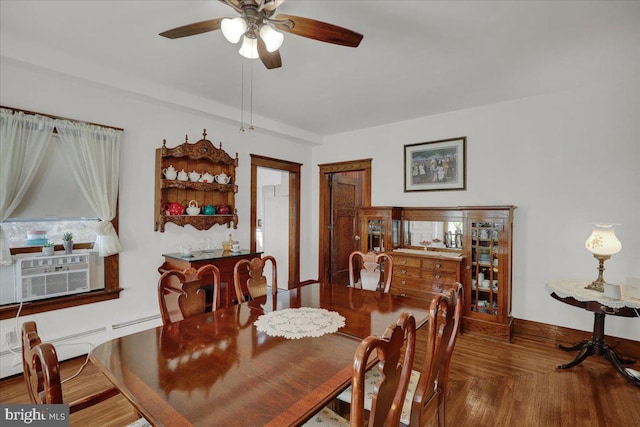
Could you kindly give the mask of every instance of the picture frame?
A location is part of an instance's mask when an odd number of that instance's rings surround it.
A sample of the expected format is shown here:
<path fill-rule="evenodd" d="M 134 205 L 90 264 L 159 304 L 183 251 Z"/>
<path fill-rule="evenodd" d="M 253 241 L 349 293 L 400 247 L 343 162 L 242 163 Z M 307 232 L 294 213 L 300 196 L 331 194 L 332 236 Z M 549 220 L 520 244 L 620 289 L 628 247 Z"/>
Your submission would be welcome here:
<path fill-rule="evenodd" d="M 404 145 L 404 192 L 426 191 L 466 190 L 466 136 L 454 138 Z"/>

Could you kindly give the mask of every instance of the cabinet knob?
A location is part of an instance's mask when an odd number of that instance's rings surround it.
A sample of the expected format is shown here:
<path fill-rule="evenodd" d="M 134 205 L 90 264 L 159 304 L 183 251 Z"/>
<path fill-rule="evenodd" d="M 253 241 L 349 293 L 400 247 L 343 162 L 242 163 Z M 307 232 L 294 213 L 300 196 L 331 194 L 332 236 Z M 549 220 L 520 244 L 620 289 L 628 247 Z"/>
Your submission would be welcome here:
<path fill-rule="evenodd" d="M 403 260 L 402 259 L 401 264 L 406 265 L 407 264 L 407 260 Z"/>
<path fill-rule="evenodd" d="M 407 273 L 407 271 L 406 270 L 402 270 L 401 272 L 403 275 Z"/>
<path fill-rule="evenodd" d="M 436 263 L 435 266 L 435 267 L 439 269 L 440 267 L 441 269 L 441 264 L 440 263 Z"/>
<path fill-rule="evenodd" d="M 360 236 L 359 235 L 355 235 L 354 239 L 357 241 L 361 240 L 360 239 Z"/>
<path fill-rule="evenodd" d="M 406 280 L 402 280 L 401 283 L 402 285 L 406 285 L 407 281 L 406 283 Z"/>
<path fill-rule="evenodd" d="M 438 279 L 440 279 L 440 274 L 435 274 L 435 278 Z"/>

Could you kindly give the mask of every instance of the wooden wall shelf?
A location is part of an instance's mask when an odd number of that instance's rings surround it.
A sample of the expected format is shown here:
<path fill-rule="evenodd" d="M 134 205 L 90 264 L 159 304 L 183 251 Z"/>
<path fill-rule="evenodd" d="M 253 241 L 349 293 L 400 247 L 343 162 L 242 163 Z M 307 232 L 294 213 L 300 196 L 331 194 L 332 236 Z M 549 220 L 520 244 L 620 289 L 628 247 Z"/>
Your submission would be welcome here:
<path fill-rule="evenodd" d="M 165 223 L 173 223 L 182 227 L 190 225 L 199 230 L 206 230 L 215 225 L 226 225 L 229 229 L 233 223 L 234 230 L 238 223 L 238 217 L 235 205 L 235 194 L 238 190 L 235 171 L 238 164 L 238 153 L 234 159 L 222 149 L 222 142 L 216 148 L 212 142 L 206 139 L 206 128 L 202 139 L 193 144 L 188 143 L 186 136 L 184 143 L 172 148 L 167 148 L 165 139 L 161 148 L 156 149 L 155 188 L 155 231 L 165 232 Z M 217 211 L 220 205 L 227 205 L 230 213 L 226 214 L 203 215 L 202 211 L 197 215 L 168 215 L 164 206 L 175 202 L 185 207 L 194 199 L 201 209 L 206 205 L 213 205 Z M 213 176 L 224 174 L 231 178 L 229 183 L 183 181 L 176 179 L 167 179 L 162 171 L 172 166 L 178 172 L 183 171 L 187 173 L 194 171 L 201 174 L 208 173 Z"/>

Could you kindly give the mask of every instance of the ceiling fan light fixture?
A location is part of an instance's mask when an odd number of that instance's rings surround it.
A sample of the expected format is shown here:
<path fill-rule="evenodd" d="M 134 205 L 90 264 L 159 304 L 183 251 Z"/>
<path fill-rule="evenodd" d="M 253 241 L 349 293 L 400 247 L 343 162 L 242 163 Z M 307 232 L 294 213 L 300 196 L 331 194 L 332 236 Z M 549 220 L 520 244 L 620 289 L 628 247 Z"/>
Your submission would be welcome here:
<path fill-rule="evenodd" d="M 283 45 L 284 36 L 282 33 L 277 31 L 270 26 L 266 24 L 261 27 L 259 35 L 265 43 L 266 48 L 268 52 L 273 52 L 279 49 Z"/>
<path fill-rule="evenodd" d="M 225 38 L 230 42 L 234 44 L 238 42 L 247 29 L 247 24 L 245 20 L 241 17 L 237 17 L 232 19 L 226 18 L 221 21 L 221 30 Z"/>
<path fill-rule="evenodd" d="M 240 55 L 248 59 L 255 59 L 259 57 L 258 53 L 257 42 L 257 38 L 251 38 L 245 35 L 243 38 L 243 42 L 241 47 L 239 50 Z"/>

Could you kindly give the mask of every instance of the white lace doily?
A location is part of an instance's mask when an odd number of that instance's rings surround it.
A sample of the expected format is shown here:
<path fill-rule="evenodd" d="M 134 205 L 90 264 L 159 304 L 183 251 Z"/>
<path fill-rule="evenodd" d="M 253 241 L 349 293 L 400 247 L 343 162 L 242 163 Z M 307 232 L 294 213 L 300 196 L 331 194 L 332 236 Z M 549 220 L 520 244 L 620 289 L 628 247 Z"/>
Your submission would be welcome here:
<path fill-rule="evenodd" d="M 326 310 L 326 309 L 304 307 L 302 308 L 291 308 L 270 312 L 260 316 L 254 323 L 258 331 L 263 332 L 270 336 L 278 336 L 290 339 L 296 339 L 306 337 L 318 337 L 326 334 L 335 332 L 341 327 L 345 326 L 345 318 L 336 312 Z"/>
<path fill-rule="evenodd" d="M 545 285 L 545 289 L 550 293 L 554 293 L 562 298 L 572 297 L 581 302 L 595 301 L 610 308 L 621 308 L 628 307 L 636 309 L 640 309 L 640 299 L 622 296 L 620 299 L 613 299 L 600 292 L 584 288 L 589 282 L 574 280 L 560 280 L 550 282 Z"/>

